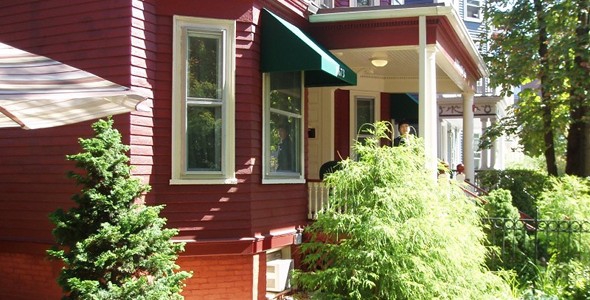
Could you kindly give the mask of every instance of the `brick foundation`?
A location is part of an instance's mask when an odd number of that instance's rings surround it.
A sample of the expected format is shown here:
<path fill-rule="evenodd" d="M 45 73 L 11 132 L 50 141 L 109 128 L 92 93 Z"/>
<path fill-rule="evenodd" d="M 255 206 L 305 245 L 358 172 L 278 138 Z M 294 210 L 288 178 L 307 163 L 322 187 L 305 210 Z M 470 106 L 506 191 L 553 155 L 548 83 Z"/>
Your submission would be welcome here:
<path fill-rule="evenodd" d="M 176 262 L 184 270 L 193 271 L 193 277 L 185 281 L 186 286 L 182 294 L 187 300 L 196 299 L 216 300 L 214 299 L 260 300 L 265 299 L 265 286 L 266 258 L 264 253 L 255 255 L 236 255 L 180 257 Z M 59 275 L 61 264 L 55 261 L 50 261 L 44 256 L 30 254 L 10 253 L 0 252 L 0 299 L 6 300 L 19 299 L 27 300 L 32 299 L 40 300 L 49 299 L 53 300 L 61 298 L 62 291 L 56 280 Z"/>
<path fill-rule="evenodd" d="M 234 255 L 214 256 L 192 257 L 181 257 L 177 262 L 182 269 L 193 271 L 193 277 L 186 281 L 186 286 L 182 294 L 184 295 L 186 300 L 195 299 L 206 299 L 211 300 L 220 299 L 235 299 L 240 300 L 261 299 L 265 299 L 265 284 L 266 260 L 264 254 L 256 255 Z"/>
<path fill-rule="evenodd" d="M 56 282 L 61 266 L 59 262 L 49 261 L 46 257 L 29 254 L 11 253 L 6 253 L 0 252 L 0 299 L 7 300 L 12 299 L 61 299 L 61 288 Z"/>

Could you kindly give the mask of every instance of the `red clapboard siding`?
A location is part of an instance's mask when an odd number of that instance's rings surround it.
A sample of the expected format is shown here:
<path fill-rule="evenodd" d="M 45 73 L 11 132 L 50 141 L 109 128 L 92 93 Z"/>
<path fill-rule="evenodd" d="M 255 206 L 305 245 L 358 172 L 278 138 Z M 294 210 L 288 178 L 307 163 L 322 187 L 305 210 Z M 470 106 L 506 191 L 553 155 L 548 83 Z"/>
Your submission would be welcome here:
<path fill-rule="evenodd" d="M 350 92 L 347 90 L 337 89 L 334 94 L 335 100 L 335 122 L 334 126 L 335 130 L 335 151 L 334 156 L 336 159 L 349 157 L 350 153 L 350 139 L 349 135 L 350 125 L 349 115 L 348 112 L 350 108 L 350 102 L 349 98 Z"/>
<path fill-rule="evenodd" d="M 335 0 L 334 2 L 334 6 L 337 7 L 349 7 L 350 5 L 350 0 Z"/>
<path fill-rule="evenodd" d="M 0 6 L 0 40 L 27 51 L 52 58 L 96 74 L 126 86 L 132 81 L 130 75 L 131 10 L 130 1 L 57 1 L 1 1 Z M 28 131 L 18 128 L 0 130 L 0 239 L 19 241 L 52 241 L 51 231 L 53 227 L 47 216 L 59 207 L 67 208 L 72 205 L 71 196 L 79 191 L 73 180 L 67 178 L 66 173 L 75 169 L 73 163 L 66 160 L 66 155 L 78 153 L 81 149 L 77 142 L 79 137 L 92 136 L 91 121 L 55 128 Z M 124 115 L 115 117 L 116 126 L 124 136 L 124 142 L 129 142 L 129 117 Z M 140 119 L 139 124 L 144 125 L 149 122 Z M 141 158 L 142 163 L 146 163 L 145 158 Z"/>
<path fill-rule="evenodd" d="M 0 40 L 16 47 L 66 63 L 85 70 L 123 85 L 128 85 L 130 81 L 129 72 L 131 10 L 130 1 L 101 1 L 97 0 L 79 1 L 55 0 L 53 1 L 1 1 L 0 6 Z"/>
<path fill-rule="evenodd" d="M 66 155 L 78 153 L 81 149 L 77 142 L 79 136 L 88 136 L 92 133 L 88 121 L 80 124 L 40 130 L 26 131 L 19 128 L 3 129 L 0 135 L 0 239 L 11 240 L 52 240 L 51 231 L 53 227 L 47 216 L 59 207 L 66 207 L 72 204 L 70 199 L 72 195 L 78 192 L 74 182 L 66 176 L 67 171 L 74 170 L 74 164 L 66 160 Z"/>
<path fill-rule="evenodd" d="M 131 84 L 153 93 L 152 112 L 141 112 L 115 117 L 116 125 L 124 136 L 124 142 L 130 144 L 130 154 L 133 173 L 153 187 L 146 197 L 148 203 L 166 204 L 163 214 L 169 221 L 169 226 L 182 228 L 181 236 L 194 239 L 251 237 L 256 233 L 267 234 L 278 228 L 294 228 L 305 222 L 306 200 L 306 184 L 278 185 L 261 185 L 262 135 L 262 76 L 259 69 L 260 52 L 258 20 L 254 19 L 252 7 L 241 4 L 215 16 L 237 19 L 236 64 L 236 174 L 241 183 L 237 185 L 201 185 L 173 186 L 169 184 L 171 165 L 171 136 L 172 14 L 193 15 L 208 18 L 208 8 L 203 11 L 191 9 L 184 10 L 154 1 L 88 1 L 72 4 L 61 1 L 5 5 L 0 16 L 20 15 L 0 36 L 24 47 L 61 60 L 123 84 Z M 8 134 L 0 139 L 2 160 L 18 162 L 14 164 L 4 164 L 0 177 L 7 180 L 0 183 L 1 193 L 8 196 L 6 201 L 12 209 L 21 210 L 28 223 L 39 227 L 39 232 L 31 234 L 36 237 L 50 238 L 50 226 L 45 216 L 58 206 L 68 202 L 63 196 L 77 192 L 75 185 L 62 174 L 72 168 L 71 163 L 62 159 L 65 155 L 79 152 L 77 137 L 91 135 L 90 122 L 37 132 L 36 138 L 31 138 L 30 134 L 6 130 Z M 27 235 L 26 231 L 32 228 L 28 225 L 14 225 L 9 232 Z M 23 200 L 20 207 L 13 196 L 22 194 L 31 195 Z M 35 208 L 33 203 L 49 200 L 57 201 L 54 206 L 50 203 Z M 79 23 L 79 26 L 67 26 L 59 33 L 56 28 Z M 36 10 L 35 16 L 26 5 L 33 5 Z M 30 173 L 39 173 L 38 179 L 31 179 Z M 55 200 L 51 195 L 59 195 L 59 200 Z M 70 43 L 84 45 L 71 47 Z M 30 28 L 38 28 L 34 34 Z"/>

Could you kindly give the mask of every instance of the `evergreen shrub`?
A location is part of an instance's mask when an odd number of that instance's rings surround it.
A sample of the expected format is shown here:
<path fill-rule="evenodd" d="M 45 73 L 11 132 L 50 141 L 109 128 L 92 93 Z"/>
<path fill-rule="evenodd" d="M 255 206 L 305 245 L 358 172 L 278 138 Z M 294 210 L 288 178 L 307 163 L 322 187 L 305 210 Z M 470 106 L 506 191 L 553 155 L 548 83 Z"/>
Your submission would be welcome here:
<path fill-rule="evenodd" d="M 166 220 L 158 216 L 163 206 L 146 206 L 138 199 L 151 188 L 132 176 L 126 153 L 129 147 L 121 143 L 121 135 L 113 126 L 113 119 L 98 121 L 92 125 L 95 135 L 92 139 L 78 139 L 83 151 L 78 154 L 66 156 L 68 160 L 74 161 L 77 167 L 84 170 L 78 173 L 69 172 L 69 177 L 74 179 L 81 188 L 80 192 L 71 198 L 77 204 L 68 210 L 59 209 L 49 216 L 55 225 L 53 233 L 58 246 L 47 252 L 50 256 L 63 261 L 64 265 L 58 280 L 64 292 L 63 299 L 182 299 L 183 280 L 191 276 L 189 272 L 179 271 L 175 261 L 179 252 L 183 250 L 184 244 L 172 242 L 171 238 L 177 234 L 177 230 L 164 228 Z"/>
<path fill-rule="evenodd" d="M 484 197 L 487 203 L 483 206 L 488 214 L 486 231 L 488 235 L 488 241 L 494 250 L 488 259 L 488 266 L 493 270 L 511 270 L 516 272 L 518 281 L 522 284 L 526 284 L 536 276 L 537 271 L 533 239 L 528 236 L 528 229 L 520 219 L 520 215 L 517 208 L 512 203 L 512 197 L 510 191 L 503 189 L 492 190 L 488 195 Z"/>
<path fill-rule="evenodd" d="M 483 170 L 478 172 L 477 177 L 477 182 L 479 186 L 485 190 L 490 191 L 497 189 L 502 189 L 509 190 L 512 197 L 513 205 L 532 218 L 537 217 L 536 202 L 545 188 L 549 187 L 548 176 L 542 172 L 536 170 L 518 169 L 507 169 L 505 170 Z"/>

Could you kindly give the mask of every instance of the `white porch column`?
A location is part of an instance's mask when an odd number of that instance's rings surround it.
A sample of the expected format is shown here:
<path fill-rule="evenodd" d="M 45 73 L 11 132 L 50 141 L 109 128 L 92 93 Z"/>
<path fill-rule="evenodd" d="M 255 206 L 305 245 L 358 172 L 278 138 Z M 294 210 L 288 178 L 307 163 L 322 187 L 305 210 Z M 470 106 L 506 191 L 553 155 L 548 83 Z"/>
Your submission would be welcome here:
<path fill-rule="evenodd" d="M 482 149 L 481 151 L 480 164 L 480 169 L 489 169 L 488 158 L 489 160 L 489 154 L 491 151 L 491 149 Z M 484 134 L 488 127 L 487 122 L 488 122 L 488 118 L 482 118 L 484 117 L 480 118 L 481 124 L 481 134 L 480 136 Z"/>
<path fill-rule="evenodd" d="M 490 152 L 490 163 L 489 167 L 492 169 L 498 169 L 497 162 L 497 156 L 500 155 L 501 147 L 499 146 L 501 142 L 501 138 L 497 138 L 493 143 Z M 496 122 L 496 118 L 491 116 L 490 121 L 490 127 L 494 126 Z"/>
<path fill-rule="evenodd" d="M 446 163 L 451 163 L 450 159 L 450 155 L 451 155 L 448 150 L 449 148 L 449 135 L 448 133 L 450 129 L 448 124 L 442 120 L 440 120 L 438 128 L 439 145 L 438 150 L 438 157 L 444 161 L 448 162 Z M 451 168 L 453 167 L 449 165 Z"/>
<path fill-rule="evenodd" d="M 474 91 L 463 93 L 463 164 L 465 168 L 465 174 L 467 179 L 474 183 L 474 155 L 473 138 L 474 134 L 473 117 L 474 116 L 472 108 L 474 103 Z"/>
<path fill-rule="evenodd" d="M 435 45 L 426 45 L 426 16 L 420 16 L 419 19 L 419 129 L 420 135 L 424 140 L 424 147 L 427 160 L 427 167 L 433 171 L 433 175 L 436 176 L 436 161 L 438 145 L 437 144 L 437 130 L 438 120 L 436 90 L 436 76 Z"/>

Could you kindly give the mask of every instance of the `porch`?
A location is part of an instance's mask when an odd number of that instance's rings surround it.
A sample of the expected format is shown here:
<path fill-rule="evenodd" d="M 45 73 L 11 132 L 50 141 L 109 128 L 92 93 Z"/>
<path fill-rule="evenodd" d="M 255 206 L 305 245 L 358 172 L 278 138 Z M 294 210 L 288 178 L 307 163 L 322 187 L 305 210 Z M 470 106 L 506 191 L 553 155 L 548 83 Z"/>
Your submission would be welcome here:
<path fill-rule="evenodd" d="M 484 64 L 465 26 L 452 6 L 443 3 L 430 6 L 406 8 L 394 6 L 382 6 L 370 9 L 355 9 L 353 14 L 342 9 L 322 10 L 309 17 L 311 25 L 309 29 L 311 36 L 357 74 L 356 86 L 330 87 L 307 87 L 307 150 L 306 179 L 317 180 L 320 166 L 325 162 L 355 156 L 351 146 L 355 140 L 364 138 L 361 126 L 378 121 L 388 121 L 395 124 L 401 120 L 410 121 L 411 133 L 423 138 L 426 157 L 447 159 L 441 145 L 448 145 L 442 130 L 440 115 L 442 95 L 453 95 L 463 107 L 473 107 L 478 80 L 487 75 Z M 467 178 L 473 180 L 475 171 L 473 134 L 474 130 L 474 111 L 461 109 L 460 121 L 463 132 L 460 143 L 455 143 L 457 160 L 464 164 Z M 436 163 L 429 163 L 432 174 L 436 176 Z M 395 127 L 392 139 L 397 135 Z"/>

